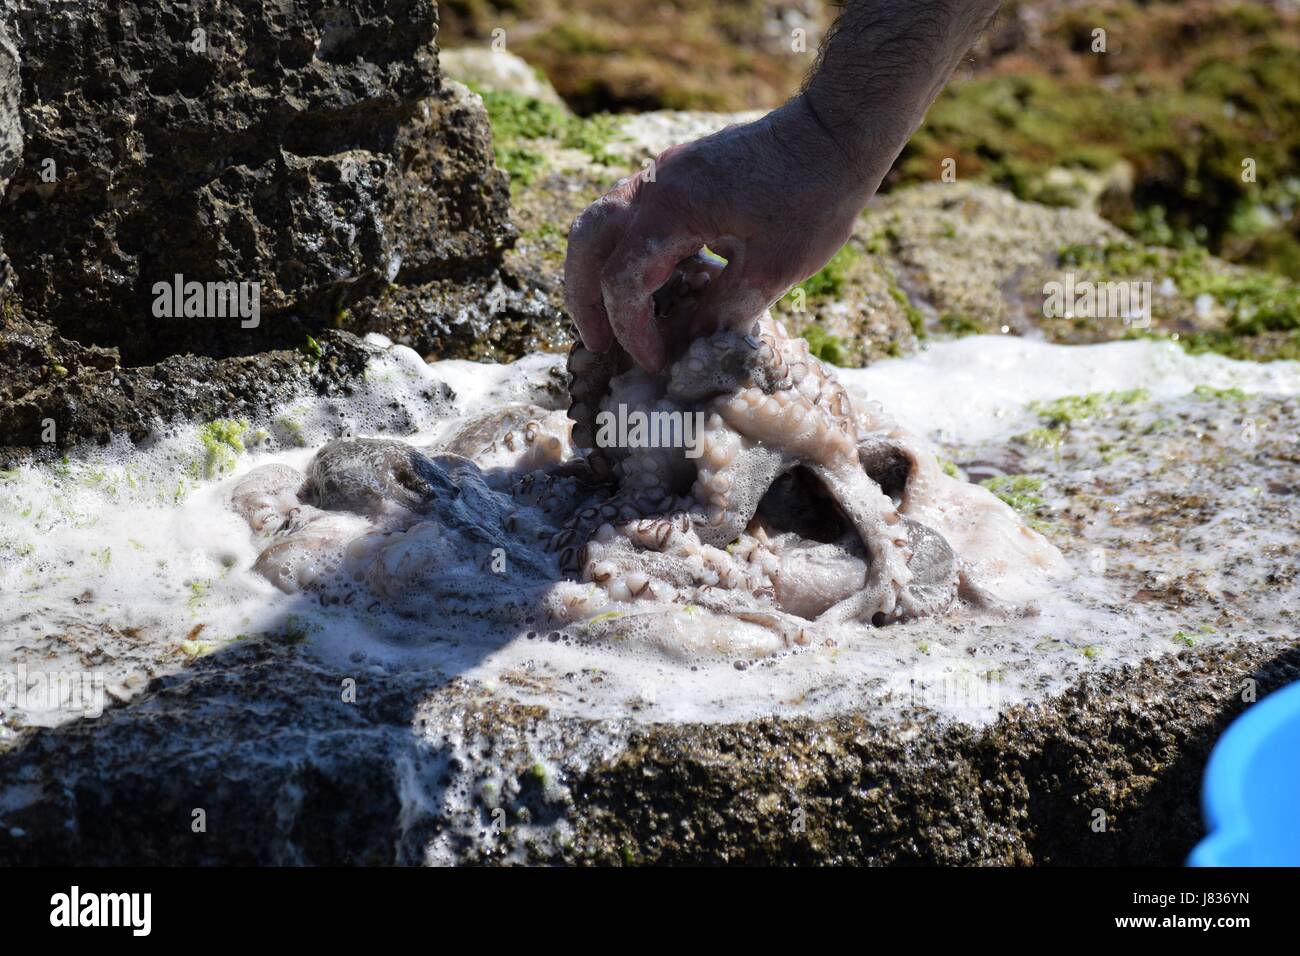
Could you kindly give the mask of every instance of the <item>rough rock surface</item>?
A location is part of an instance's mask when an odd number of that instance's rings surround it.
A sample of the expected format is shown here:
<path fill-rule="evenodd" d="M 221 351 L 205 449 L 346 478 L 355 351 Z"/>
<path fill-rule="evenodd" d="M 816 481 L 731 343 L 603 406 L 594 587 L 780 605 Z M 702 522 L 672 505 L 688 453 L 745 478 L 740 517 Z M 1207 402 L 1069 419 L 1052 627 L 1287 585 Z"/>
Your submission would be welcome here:
<path fill-rule="evenodd" d="M 877 197 L 862 214 L 847 245 L 820 271 L 773 306 L 774 315 L 809 340 L 818 356 L 837 365 L 860 366 L 881 358 L 913 353 L 929 338 L 1000 332 L 1071 344 L 1108 341 L 1140 334 L 1207 340 L 1209 347 L 1237 357 L 1285 357 L 1286 330 L 1256 332 L 1251 315 L 1273 311 L 1296 294 L 1286 280 L 1254 273 L 1207 255 L 1146 245 L 1131 238 L 1094 211 L 1026 202 L 992 186 L 961 180 L 897 189 Z M 618 118 L 595 156 L 543 135 L 526 141 L 542 165 L 532 185 L 513 196 L 513 212 L 521 238 L 506 256 L 514 270 L 543 277 L 560 269 L 564 255 L 565 224 L 617 180 L 675 143 L 707 135 L 727 125 L 753 120 L 758 114 L 659 111 Z M 1047 314 L 1045 285 L 1065 282 L 1068 274 L 1080 283 L 1149 282 L 1149 322 L 1142 328 L 1120 315 Z"/>
<path fill-rule="evenodd" d="M 48 325 L 11 315 L 0 330 L 0 367 L 9 371 L 0 379 L 0 467 L 33 457 L 48 460 L 83 442 L 105 443 L 117 434 L 142 443 L 164 422 L 255 415 L 301 393 L 329 395 L 350 390 L 373 350 L 348 332 L 326 331 L 311 354 L 289 349 L 221 359 L 191 354 L 169 356 L 150 366 L 121 367 L 117 350 L 83 345 L 62 337 Z"/>
<path fill-rule="evenodd" d="M 513 238 L 505 176 L 493 166 L 491 134 L 480 99 L 457 83 L 441 83 L 434 40 L 437 10 L 432 0 L 374 3 L 361 0 L 324 11 L 311 4 L 201 5 L 190 11 L 100 0 L 74 5 L 35 0 L 4 7 L 0 26 L 0 240 L 14 265 L 14 286 L 0 323 L 0 446 L 48 455 L 117 432 L 141 441 L 159 420 L 240 414 L 304 374 L 300 351 L 361 348 L 345 334 L 380 331 L 429 355 L 508 358 L 565 340 L 563 317 L 543 291 L 502 265 Z M 261 323 L 246 329 L 242 318 L 160 318 L 153 315 L 154 282 L 188 280 L 258 282 Z"/>
<path fill-rule="evenodd" d="M 482 89 L 509 92 L 559 106 L 564 104 L 544 74 L 530 66 L 527 62 L 504 49 L 498 50 L 487 47 L 463 47 L 440 50 L 440 63 L 446 76 L 468 85 Z"/>
<path fill-rule="evenodd" d="M 1218 640 L 1117 670 L 1092 659 L 1078 634 L 1080 675 L 1066 692 L 1006 712 L 984 729 L 942 721 L 919 705 L 900 719 L 859 711 L 824 719 L 773 716 L 745 723 L 679 724 L 564 718 L 472 681 L 357 663 L 355 674 L 324 668 L 290 626 L 191 660 L 173 646 L 163 655 L 109 621 L 82 631 L 50 621 L 31 659 L 69 653 L 90 669 L 119 657 L 138 662 L 143 690 L 126 693 L 103 716 L 46 729 L 0 724 L 0 863 L 710 862 L 1179 863 L 1201 831 L 1196 797 L 1207 752 L 1254 680 L 1259 697 L 1300 674 L 1292 612 L 1253 618 L 1252 592 L 1295 586 L 1294 557 L 1274 543 L 1215 578 L 1153 573 L 1209 515 L 1255 506 L 1253 526 L 1285 527 L 1297 487 L 1289 477 L 1238 488 L 1242 451 L 1213 440 L 1242 414 L 1215 406 L 1219 429 L 1186 419 L 1154 457 L 1145 431 L 1107 432 L 1085 444 L 1085 428 L 1052 430 L 1006 452 L 1006 471 L 1108 458 L 1119 445 L 1139 465 L 1195 450 L 1196 506 L 1176 468 L 1148 499 L 1121 469 L 1096 488 L 1048 487 L 1076 553 L 1099 541 L 1112 551 L 1136 601 L 1155 601 L 1227 631 L 1249 626 L 1268 637 Z M 348 331 L 380 330 L 427 353 L 504 356 L 563 342 L 554 287 L 540 289 L 514 271 L 554 274 L 565 222 L 623 170 L 570 147 L 522 201 L 523 248 L 512 252 L 505 193 L 477 98 L 438 77 L 433 0 L 352 0 L 325 10 L 304 1 L 170 8 L 142 2 L 3 0 L 0 36 L 0 181 L 15 167 L 0 213 L 0 234 L 21 281 L 0 325 L 0 460 L 122 434 L 143 441 L 160 421 L 257 413 L 305 391 L 333 396 L 354 387 L 371 350 Z M 995 327 L 1030 302 L 1043 268 L 1060 273 L 1060 245 L 1103 246 L 1115 235 L 1099 218 L 1003 200 L 994 190 L 951 184 L 897 194 L 865 216 L 840 279 L 852 292 L 813 300 L 809 317 L 855 361 L 913 348 L 949 314 Z M 159 324 L 149 312 L 151 284 L 181 271 L 189 278 L 261 281 L 263 327 L 237 335 L 204 323 Z M 638 118 L 602 155 L 635 169 L 660 134 L 675 140 L 723 117 Z M 1044 328 L 1054 338 L 1115 338 L 1126 331 L 1115 323 L 1102 329 Z M 1151 527 L 1153 548 L 1125 550 L 1123 527 Z M 1278 405 L 1276 417 L 1270 436 L 1294 435 L 1295 407 Z M 1282 463 L 1279 439 L 1254 456 L 1253 474 Z M 1129 508 L 1105 538 L 1089 537 L 1119 499 Z M 359 678 L 355 704 L 339 695 L 345 677 Z M 13 53 L 23 56 L 21 95 L 14 95 Z M 58 425 L 54 443 L 39 440 L 47 418 Z"/>
<path fill-rule="evenodd" d="M 4 196 L 9 180 L 21 159 L 23 143 L 21 121 L 18 107 L 21 90 L 20 59 L 5 21 L 0 17 L 0 197 Z M 3 251 L 3 228 L 0 228 L 0 304 L 3 304 L 11 283 L 11 268 Z"/>
<path fill-rule="evenodd" d="M 893 722 L 857 712 L 826 720 L 769 718 L 743 724 L 639 725 L 554 718 L 543 711 L 496 699 L 456 681 L 438 688 L 420 676 L 360 682 L 357 704 L 340 702 L 340 675 L 310 666 L 288 644 L 267 642 L 221 653 L 151 685 L 141 697 L 97 720 L 26 734 L 0 756 L 0 863 L 363 864 L 442 862 L 746 863 L 1179 864 L 1202 833 L 1196 797 L 1209 748 L 1243 704 L 1242 682 L 1255 679 L 1260 696 L 1300 676 L 1300 648 L 1280 642 L 1196 651 L 1090 677 L 1056 699 L 1012 711 L 986 730 L 938 722 L 924 712 Z M 193 831 L 194 810 L 205 810 L 207 832 Z M 1105 832 L 1094 830 L 1097 809 L 1106 814 Z"/>
<path fill-rule="evenodd" d="M 516 702 L 507 685 L 533 680 L 523 670 L 504 672 L 496 686 L 419 667 L 385 666 L 358 650 L 344 667 L 324 665 L 288 618 L 283 627 L 193 658 L 112 626 L 52 628 L 25 649 L 31 667 L 73 655 L 86 668 L 134 663 L 139 681 L 117 690 L 104 715 L 46 729 L 0 722 L 0 863 L 366 863 L 479 862 L 710 863 L 1179 864 L 1201 834 L 1198 793 L 1208 751 L 1230 719 L 1300 674 L 1292 595 L 1300 577 L 1287 543 L 1269 540 L 1295 507 L 1293 432 L 1300 405 L 1224 394 L 1128 406 L 1062 433 L 1057 451 L 1035 450 L 1022 467 L 1050 469 L 1048 497 L 1061 500 L 1054 539 L 1076 557 L 1102 545 L 1113 557 L 1108 570 L 1128 603 L 1166 606 L 1189 628 L 1149 660 L 1116 667 L 1087 652 L 1088 634 L 1061 633 L 1077 664 L 1066 690 L 1002 710 L 994 722 L 980 727 L 939 718 L 922 694 L 890 714 L 860 708 L 825 718 L 774 715 L 744 722 L 676 723 L 640 720 L 635 700 L 621 719 L 590 720 Z M 1243 446 L 1235 423 L 1244 415 L 1258 423 L 1259 441 Z M 1190 550 L 1219 569 L 1177 568 L 1177 556 Z M 953 634 L 978 662 L 980 638 Z M 1147 424 L 1166 421 L 1153 451 Z M 193 830 L 195 809 L 205 810 L 206 831 Z M 343 694 L 348 677 L 356 681 L 355 702 Z"/>
<path fill-rule="evenodd" d="M 182 351 L 221 356 L 301 344 L 305 333 L 347 326 L 349 306 L 374 302 L 389 288 L 412 289 L 431 283 L 493 284 L 504 249 L 513 239 L 505 177 L 492 166 L 490 136 L 478 98 L 440 80 L 435 45 L 437 14 L 433 0 L 355 1 L 325 9 L 316 4 L 201 4 L 190 9 L 97 0 L 75 5 L 35 0 L 9 12 L 9 26 L 24 60 L 20 106 L 26 149 L 3 202 L 5 244 L 19 276 L 24 311 L 83 344 L 119 348 L 124 365 L 146 364 Z M 196 281 L 260 282 L 261 326 L 247 331 L 220 319 L 160 319 L 153 316 L 154 284 L 179 274 Z M 439 335 L 407 322 L 402 329 L 416 348 L 437 350 Z M 463 320 L 455 308 L 431 309 L 449 327 Z M 371 330 L 384 330 L 382 308 L 366 310 Z"/>

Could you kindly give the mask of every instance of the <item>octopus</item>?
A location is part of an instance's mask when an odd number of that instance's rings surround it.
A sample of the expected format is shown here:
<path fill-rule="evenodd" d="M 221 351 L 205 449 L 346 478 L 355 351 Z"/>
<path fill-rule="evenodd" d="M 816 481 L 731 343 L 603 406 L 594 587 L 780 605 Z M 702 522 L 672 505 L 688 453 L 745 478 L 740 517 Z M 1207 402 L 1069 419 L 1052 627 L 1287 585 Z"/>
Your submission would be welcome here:
<path fill-rule="evenodd" d="M 1067 574 L 1061 553 L 988 490 L 947 475 L 925 442 L 898 426 L 876 403 L 855 401 L 830 368 L 766 312 L 740 329 L 721 329 L 690 339 L 682 333 L 691 298 L 708 278 L 708 264 L 689 259 L 656 299 L 658 318 L 683 346 L 662 375 L 639 369 L 617 345 L 600 355 L 575 344 L 566 362 L 570 380 L 567 410 L 515 403 L 477 416 L 426 448 L 375 438 L 343 438 L 324 445 L 303 474 L 280 464 L 255 469 L 234 486 L 230 504 L 266 542 L 254 569 L 285 592 L 319 592 L 323 603 L 363 601 L 414 615 L 465 613 L 518 621 L 532 611 L 599 637 L 639 636 L 678 649 L 765 654 L 812 642 L 849 627 L 878 628 L 950 612 L 959 605 L 1002 615 L 1033 613 L 1032 594 L 1045 580 Z M 654 426 L 634 441 L 608 425 L 631 419 Z"/>

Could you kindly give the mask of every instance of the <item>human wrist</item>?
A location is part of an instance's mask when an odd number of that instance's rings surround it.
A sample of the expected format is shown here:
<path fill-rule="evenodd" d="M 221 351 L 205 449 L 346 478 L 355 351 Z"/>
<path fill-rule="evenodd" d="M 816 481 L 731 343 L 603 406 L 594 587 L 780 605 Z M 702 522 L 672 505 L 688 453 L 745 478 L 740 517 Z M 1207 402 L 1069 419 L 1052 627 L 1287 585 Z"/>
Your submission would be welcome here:
<path fill-rule="evenodd" d="M 923 120 L 925 114 L 968 49 L 996 12 L 1000 0 L 846 0 L 841 13 L 828 31 L 815 67 L 795 101 L 805 107 L 836 147 L 874 189 Z"/>
<path fill-rule="evenodd" d="M 829 111 L 812 90 L 804 90 L 771 115 L 784 127 L 783 141 L 797 141 L 800 147 L 798 161 L 805 174 L 814 173 L 847 200 L 855 200 L 863 206 L 875 192 L 897 154 L 897 150 L 882 150 L 885 140 L 860 124 L 855 116 L 851 118 L 836 110 Z"/>

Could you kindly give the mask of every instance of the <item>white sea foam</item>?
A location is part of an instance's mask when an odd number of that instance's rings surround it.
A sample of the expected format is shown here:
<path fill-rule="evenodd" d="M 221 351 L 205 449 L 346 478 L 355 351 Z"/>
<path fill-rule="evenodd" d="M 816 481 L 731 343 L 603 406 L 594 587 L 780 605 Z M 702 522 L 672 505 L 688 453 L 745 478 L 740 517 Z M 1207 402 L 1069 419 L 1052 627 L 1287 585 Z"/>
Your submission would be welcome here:
<path fill-rule="evenodd" d="M 569 714 L 662 721 L 742 719 L 765 713 L 823 714 L 848 708 L 922 705 L 947 717 L 985 721 L 1010 703 L 1037 698 L 1088 668 L 1113 665 L 1171 649 L 1166 635 L 1177 623 L 1124 605 L 1084 569 L 1068 595 L 1045 598 L 1040 616 L 1010 622 L 962 609 L 942 618 L 880 629 L 848 628 L 827 644 L 749 663 L 668 657 L 654 647 L 678 639 L 695 626 L 685 612 L 631 621 L 620 641 L 592 641 L 584 630 L 525 620 L 513 628 L 465 617 L 404 619 L 377 607 L 323 607 L 311 597 L 283 594 L 250 569 L 259 551 L 245 524 L 224 504 L 231 482 L 257 465 L 279 462 L 303 469 L 321 443 L 340 434 L 392 436 L 424 446 L 447 436 L 466 418 L 509 402 L 527 401 L 555 407 L 560 358 L 537 354 L 513 364 L 423 363 L 415 353 L 371 337 L 388 351 L 368 367 L 364 387 L 347 400 L 303 398 L 248 429 L 249 449 L 227 463 L 204 446 L 199 427 L 178 428 L 139 450 L 124 442 L 74 455 L 59 466 L 22 467 L 0 479 L 0 672 L 20 668 L 103 673 L 110 696 L 129 697 L 152 676 L 184 668 L 196 654 L 218 653 L 231 642 L 305 633 L 299 649 L 348 676 L 411 667 L 476 681 L 485 687 Z M 1174 397 L 1202 384 L 1279 395 L 1300 394 L 1300 364 L 1247 364 L 1212 356 L 1190 357 L 1172 345 L 1139 341 L 1069 348 L 996 336 L 935 344 L 922 355 L 841 373 L 846 385 L 924 434 L 958 436 L 962 442 L 991 441 L 1025 428 L 1027 402 L 1083 392 L 1146 388 L 1156 397 Z M 0 701 L 0 716 L 14 723 L 52 723 L 75 716 Z M 1072 635 L 1085 635 L 1088 655 Z"/>
<path fill-rule="evenodd" d="M 1079 346 L 1063 346 L 1011 336 L 978 335 L 934 344 L 916 356 L 883 361 L 864 369 L 839 371 L 845 386 L 882 403 L 901 423 L 915 431 L 937 437 L 950 435 L 967 444 L 1009 435 L 1023 420 L 1024 409 L 1030 401 L 1046 401 L 1069 395 L 1144 388 L 1156 399 L 1185 395 L 1199 385 L 1215 388 L 1238 388 L 1247 393 L 1290 395 L 1300 393 L 1300 362 L 1253 363 L 1211 354 L 1191 356 L 1174 343 L 1138 340 Z"/>

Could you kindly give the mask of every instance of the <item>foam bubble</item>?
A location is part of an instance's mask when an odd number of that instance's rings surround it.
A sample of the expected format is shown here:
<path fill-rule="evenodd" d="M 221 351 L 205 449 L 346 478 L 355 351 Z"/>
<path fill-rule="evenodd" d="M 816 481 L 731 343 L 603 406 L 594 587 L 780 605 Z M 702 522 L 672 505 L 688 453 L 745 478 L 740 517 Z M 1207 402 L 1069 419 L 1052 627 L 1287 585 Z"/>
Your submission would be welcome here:
<path fill-rule="evenodd" d="M 544 575 L 492 577 L 441 537 L 445 530 L 414 525 L 400 533 L 428 537 L 419 547 L 370 554 L 370 560 L 400 564 L 442 550 L 448 562 L 407 577 L 418 585 L 400 614 L 383 603 L 322 602 L 315 592 L 286 593 L 254 569 L 265 542 L 229 503 L 230 491 L 255 468 L 274 466 L 305 471 L 319 446 L 343 434 L 394 437 L 418 447 L 437 447 L 482 412 L 514 403 L 558 408 L 561 358 L 536 354 L 514 364 L 423 363 L 413 351 L 394 346 L 372 361 L 357 394 L 341 400 L 306 396 L 245 427 L 177 426 L 142 449 L 123 441 L 73 455 L 60 465 L 22 466 L 0 478 L 0 672 L 24 665 L 102 672 L 111 697 L 128 698 L 149 680 L 232 643 L 292 634 L 304 652 L 341 671 L 418 669 L 464 679 L 562 713 L 654 720 L 736 720 L 769 713 L 825 714 L 852 707 L 894 708 L 919 703 L 956 720 L 987 720 L 1010 702 L 1039 698 L 1091 665 L 1062 634 L 1086 633 L 1108 667 L 1168 648 L 1151 636 L 1174 626 L 1158 612 L 1127 607 L 1085 568 L 1069 592 L 1045 600 L 1039 616 L 1008 622 L 962 608 L 945 617 L 878 629 L 847 625 L 777 654 L 771 628 L 744 618 L 725 622 L 698 609 L 615 608 L 587 584 L 544 585 Z M 1145 341 L 1071 348 L 986 336 L 935 345 L 923 355 L 840 373 L 850 390 L 881 402 L 905 424 L 932 435 L 947 430 L 967 441 L 987 441 L 1025 428 L 1025 402 L 1090 391 L 1149 388 L 1156 397 L 1183 394 L 1198 384 L 1288 395 L 1300 394 L 1300 365 L 1240 363 Z M 549 621 L 546 608 L 576 597 L 595 602 L 581 621 Z M 23 724 L 53 719 L 0 699 L 0 715 Z M 339 541 L 354 541 L 366 530 L 364 521 L 336 516 Z M 421 588 L 450 590 L 461 589 L 453 603 L 421 602 Z M 274 511 L 279 488 L 273 481 L 256 507 Z M 508 559 L 550 560 L 522 545 Z"/>

